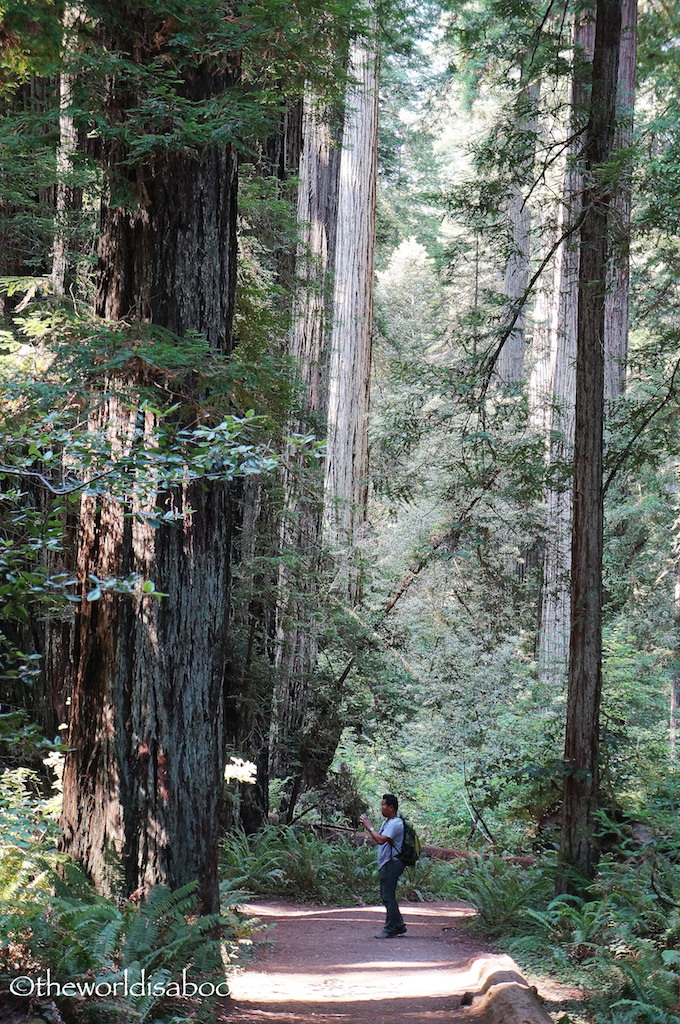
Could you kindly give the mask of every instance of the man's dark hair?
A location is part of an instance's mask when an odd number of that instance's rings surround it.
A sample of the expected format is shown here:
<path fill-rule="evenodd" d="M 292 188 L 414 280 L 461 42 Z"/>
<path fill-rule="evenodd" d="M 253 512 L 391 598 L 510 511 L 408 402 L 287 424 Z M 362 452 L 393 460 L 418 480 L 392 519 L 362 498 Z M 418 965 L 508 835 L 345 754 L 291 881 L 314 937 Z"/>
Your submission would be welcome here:
<path fill-rule="evenodd" d="M 383 794 L 382 799 L 385 803 L 387 805 L 394 808 L 396 812 L 398 809 L 398 800 L 396 796 L 392 794 L 388 793 L 387 794 Z"/>

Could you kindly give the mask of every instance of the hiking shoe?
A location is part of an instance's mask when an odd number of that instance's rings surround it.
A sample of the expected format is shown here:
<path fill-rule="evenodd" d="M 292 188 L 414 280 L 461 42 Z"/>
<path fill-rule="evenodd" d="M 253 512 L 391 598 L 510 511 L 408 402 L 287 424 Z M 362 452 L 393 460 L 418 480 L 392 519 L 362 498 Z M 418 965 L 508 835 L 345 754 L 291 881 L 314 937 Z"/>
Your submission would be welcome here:
<path fill-rule="evenodd" d="M 402 935 L 406 933 L 407 931 L 407 927 L 404 923 L 396 928 L 394 934 L 398 936 L 398 935 Z"/>
<path fill-rule="evenodd" d="M 398 933 L 395 931 L 390 931 L 383 929 L 382 931 L 374 936 L 377 939 L 387 939 L 396 937 Z"/>

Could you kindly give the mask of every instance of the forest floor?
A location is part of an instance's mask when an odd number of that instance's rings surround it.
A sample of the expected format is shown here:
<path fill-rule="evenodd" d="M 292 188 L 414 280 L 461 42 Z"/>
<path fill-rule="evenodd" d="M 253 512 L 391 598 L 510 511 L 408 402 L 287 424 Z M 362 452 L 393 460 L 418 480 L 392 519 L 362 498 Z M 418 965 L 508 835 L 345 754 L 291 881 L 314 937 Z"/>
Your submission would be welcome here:
<path fill-rule="evenodd" d="M 383 925 L 383 907 L 332 908 L 274 901 L 250 904 L 248 908 L 263 924 L 254 941 L 266 940 L 257 949 L 254 963 L 231 980 L 232 999 L 225 1018 L 234 1024 L 445 1024 L 491 1024 L 493 1015 L 481 1011 L 482 1000 L 474 1000 L 472 1006 L 460 1006 L 464 993 L 477 992 L 490 972 L 518 972 L 511 958 L 497 953 L 463 926 L 474 911 L 464 904 L 448 902 L 400 904 L 409 931 L 399 938 L 379 941 L 374 937 Z M 575 993 L 557 984 L 538 983 L 545 1011 L 558 1016 Z"/>

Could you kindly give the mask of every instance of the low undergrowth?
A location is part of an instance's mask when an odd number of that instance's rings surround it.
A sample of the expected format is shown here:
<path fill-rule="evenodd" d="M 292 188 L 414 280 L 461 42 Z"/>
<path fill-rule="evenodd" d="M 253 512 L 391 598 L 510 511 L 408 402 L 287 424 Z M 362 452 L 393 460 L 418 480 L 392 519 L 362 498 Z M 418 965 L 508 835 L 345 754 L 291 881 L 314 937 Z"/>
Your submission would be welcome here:
<path fill-rule="evenodd" d="M 372 846 L 358 846 L 342 839 L 331 842 L 322 839 L 309 829 L 270 825 L 250 836 L 239 830 L 232 833 L 224 840 L 221 855 L 221 873 L 229 883 L 257 896 L 283 896 L 315 902 L 349 905 L 359 902 L 379 903 L 376 863 L 376 848 Z M 450 865 L 421 858 L 414 867 L 406 869 L 399 884 L 399 898 L 423 901 L 440 898 L 453 898 L 453 871 Z"/>
<path fill-rule="evenodd" d="M 237 908 L 244 895 L 226 882 L 222 888 L 223 906 L 220 915 L 198 916 L 195 883 L 174 891 L 158 885 L 144 901 L 110 899 L 98 894 L 80 870 L 56 849 L 57 830 L 54 823 L 52 802 L 37 798 L 27 773 L 6 772 L 0 780 L 0 810 L 4 824 L 0 841 L 0 990 L 15 996 L 18 1005 L 32 1006 L 51 1020 L 74 1024 L 143 1024 L 180 1024 L 214 1020 L 215 1000 L 227 994 L 226 975 L 248 949 L 254 924 Z"/>
<path fill-rule="evenodd" d="M 680 1009 L 680 843 L 666 833 L 642 844 L 620 834 L 616 849 L 602 858 L 597 877 L 583 897 L 561 895 L 551 898 L 555 862 L 549 858 L 526 870 L 492 857 L 488 860 L 470 859 L 454 885 L 459 895 L 475 906 L 485 927 L 499 936 L 499 942 L 525 969 L 579 986 L 584 998 L 577 1011 L 568 1009 L 559 1019 L 560 1024 L 586 1020 L 594 1024 L 679 1024 Z"/>
<path fill-rule="evenodd" d="M 530 909 L 544 905 L 552 890 L 554 870 L 549 858 L 530 868 L 523 868 L 500 856 L 493 855 L 486 858 L 471 856 L 456 865 L 455 874 L 447 889 L 452 895 L 473 905 L 478 913 L 480 922 L 488 933 L 498 934 L 520 930 Z"/>
<path fill-rule="evenodd" d="M 223 841 L 221 853 L 221 875 L 232 884 L 254 895 L 287 896 L 324 902 L 350 903 L 357 898 L 363 898 L 374 885 L 374 857 L 368 849 L 352 847 L 346 841 L 330 844 L 323 842 L 311 832 L 287 826 L 267 826 L 254 834 L 247 835 L 239 829 L 231 833 Z"/>

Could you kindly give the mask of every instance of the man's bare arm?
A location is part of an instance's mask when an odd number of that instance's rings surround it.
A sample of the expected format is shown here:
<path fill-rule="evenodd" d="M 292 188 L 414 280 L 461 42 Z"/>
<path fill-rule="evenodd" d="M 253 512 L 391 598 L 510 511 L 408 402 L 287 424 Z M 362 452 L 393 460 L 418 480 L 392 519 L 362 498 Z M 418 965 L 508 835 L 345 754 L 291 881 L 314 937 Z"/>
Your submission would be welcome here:
<path fill-rule="evenodd" d="M 368 833 L 377 843 L 382 844 L 390 841 L 390 837 L 379 832 L 373 828 L 367 815 L 362 815 L 360 819 L 361 822 Z"/>

